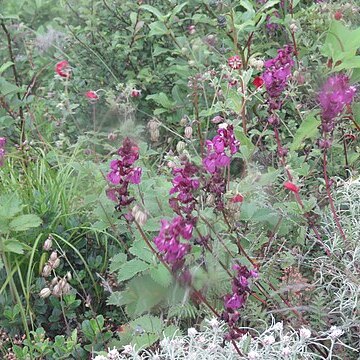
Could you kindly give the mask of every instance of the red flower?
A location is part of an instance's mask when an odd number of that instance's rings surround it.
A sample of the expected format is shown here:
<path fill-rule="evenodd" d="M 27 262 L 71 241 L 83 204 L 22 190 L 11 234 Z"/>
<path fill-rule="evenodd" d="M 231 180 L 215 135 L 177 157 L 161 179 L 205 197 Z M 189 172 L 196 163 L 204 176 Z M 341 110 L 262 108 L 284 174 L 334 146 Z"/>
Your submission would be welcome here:
<path fill-rule="evenodd" d="M 98 100 L 99 98 L 99 97 L 95 91 L 89 90 L 91 91 L 87 91 L 85 94 L 85 95 L 89 100 L 94 101 Z"/>
<path fill-rule="evenodd" d="M 236 70 L 241 68 L 242 64 L 240 57 L 237 55 L 233 56 L 228 59 L 228 64 L 232 69 Z"/>
<path fill-rule="evenodd" d="M 343 16 L 341 12 L 340 11 L 336 11 L 334 14 L 334 19 L 338 21 L 342 19 Z"/>
<path fill-rule="evenodd" d="M 141 90 L 133 89 L 131 92 L 131 97 L 140 97 L 141 95 Z"/>
<path fill-rule="evenodd" d="M 62 61 L 57 63 L 55 67 L 55 72 L 60 76 L 65 78 L 69 78 L 71 70 L 68 61 L 64 60 Z"/>
<path fill-rule="evenodd" d="M 282 185 L 284 185 L 284 188 L 297 194 L 299 193 L 299 187 L 297 187 L 294 183 L 290 182 L 286 182 Z"/>
<path fill-rule="evenodd" d="M 241 194 L 238 194 L 236 195 L 232 198 L 230 200 L 231 203 L 239 203 L 243 202 L 244 198 Z"/>
<path fill-rule="evenodd" d="M 252 82 L 255 87 L 257 88 L 261 87 L 264 83 L 264 80 L 260 77 L 258 76 L 254 78 L 253 82 Z"/>

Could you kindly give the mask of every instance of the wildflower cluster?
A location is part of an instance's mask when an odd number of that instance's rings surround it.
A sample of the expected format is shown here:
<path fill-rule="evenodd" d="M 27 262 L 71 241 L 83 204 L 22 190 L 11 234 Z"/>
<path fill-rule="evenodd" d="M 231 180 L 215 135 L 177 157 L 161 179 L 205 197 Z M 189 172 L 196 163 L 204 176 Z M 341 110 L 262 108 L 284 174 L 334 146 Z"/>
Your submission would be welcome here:
<path fill-rule="evenodd" d="M 186 220 L 180 216 L 177 216 L 170 222 L 164 219 L 161 220 L 161 226 L 159 234 L 154 238 L 154 242 L 160 252 L 163 256 L 163 260 L 168 264 L 172 266 L 172 270 L 175 271 L 181 268 L 184 263 L 185 254 L 189 253 L 191 246 L 188 242 L 186 243 L 182 242 L 181 239 L 189 240 L 191 239 L 194 226 L 192 222 Z"/>
<path fill-rule="evenodd" d="M 112 160 L 110 164 L 111 171 L 107 175 L 107 179 L 111 184 L 116 186 L 107 190 L 107 194 L 110 199 L 118 203 L 118 206 L 127 206 L 135 199 L 129 196 L 129 189 L 128 191 L 129 184 L 139 184 L 141 180 L 142 168 L 133 166 L 135 162 L 139 157 L 139 148 L 135 143 L 128 138 L 124 138 L 123 144 L 118 151 L 119 159 Z"/>
<path fill-rule="evenodd" d="M 277 99 L 282 93 L 285 89 L 289 78 L 291 74 L 291 70 L 294 65 L 294 61 L 292 57 L 293 51 L 292 47 L 290 45 L 286 45 L 283 49 L 278 49 L 278 55 L 273 59 L 267 60 L 265 63 L 265 67 L 266 69 L 262 76 L 269 98 L 269 105 L 271 110 L 279 109 L 281 105 Z"/>
<path fill-rule="evenodd" d="M 200 183 L 196 176 L 198 169 L 195 165 L 190 163 L 186 158 L 182 163 L 182 167 L 172 169 L 174 177 L 172 181 L 173 186 L 170 191 L 170 195 L 178 194 L 169 200 L 170 205 L 174 212 L 179 215 L 185 214 L 188 219 L 190 219 L 192 211 L 195 209 L 196 204 L 196 200 L 194 192 L 199 189 Z"/>
<path fill-rule="evenodd" d="M 207 148 L 207 155 L 203 160 L 203 165 L 206 171 L 210 173 L 211 177 L 205 186 L 205 191 L 210 194 L 211 202 L 215 202 L 215 208 L 220 211 L 224 209 L 223 196 L 226 190 L 226 184 L 222 169 L 230 164 L 231 160 L 231 156 L 237 152 L 239 148 L 239 144 L 234 135 L 233 126 L 224 123 L 219 125 L 219 128 L 216 135 L 213 139 L 206 142 Z"/>
<path fill-rule="evenodd" d="M 2 137 L 0 137 L 0 166 L 3 166 L 4 162 L 5 152 L 6 138 Z"/>
<path fill-rule="evenodd" d="M 331 133 L 335 126 L 335 119 L 343 110 L 346 105 L 350 105 L 354 98 L 356 90 L 354 86 L 350 86 L 348 77 L 343 74 L 339 74 L 331 77 L 327 80 L 319 94 L 319 101 L 321 109 L 322 129 L 323 133 Z"/>
<path fill-rule="evenodd" d="M 233 328 L 240 316 L 239 310 L 244 306 L 249 292 L 250 279 L 256 279 L 258 275 L 257 271 L 253 270 L 248 270 L 246 266 L 242 266 L 237 264 L 232 267 L 237 273 L 232 282 L 232 293 L 225 296 L 224 301 L 224 306 L 225 310 L 222 314 L 221 318 L 229 325 L 230 329 L 229 333 L 224 337 L 228 340 L 239 338 L 240 334 Z"/>

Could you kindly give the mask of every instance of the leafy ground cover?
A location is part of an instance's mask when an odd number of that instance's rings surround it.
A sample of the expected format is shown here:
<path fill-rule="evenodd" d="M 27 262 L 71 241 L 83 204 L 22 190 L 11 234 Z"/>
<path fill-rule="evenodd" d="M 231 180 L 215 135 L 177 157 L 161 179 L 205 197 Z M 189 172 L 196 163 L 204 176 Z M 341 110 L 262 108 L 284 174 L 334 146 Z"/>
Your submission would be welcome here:
<path fill-rule="evenodd" d="M 0 106 L 0 357 L 4 359 L 251 359 L 358 359 L 360 346 L 360 224 L 359 132 L 360 126 L 359 86 L 360 78 L 360 6 L 356 1 L 242 0 L 145 1 L 92 0 L 88 1 L 10 0 L 3 3 L 0 12 Z"/>

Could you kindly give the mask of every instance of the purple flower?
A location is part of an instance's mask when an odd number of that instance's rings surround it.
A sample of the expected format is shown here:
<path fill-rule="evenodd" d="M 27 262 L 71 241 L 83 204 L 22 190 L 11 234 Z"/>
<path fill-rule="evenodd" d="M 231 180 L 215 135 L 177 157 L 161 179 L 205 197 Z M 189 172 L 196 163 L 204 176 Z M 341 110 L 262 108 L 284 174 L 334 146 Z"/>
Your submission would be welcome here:
<path fill-rule="evenodd" d="M 188 222 L 183 218 L 181 216 L 177 216 L 170 222 L 164 219 L 161 220 L 161 227 L 158 236 L 154 238 L 154 242 L 156 246 L 162 255 L 165 262 L 172 266 L 172 269 L 175 270 L 179 269 L 183 264 L 185 255 L 190 251 L 191 245 L 187 242 L 181 242 L 181 238 L 186 240 L 190 240 L 192 236 L 193 227 L 192 223 Z"/>
<path fill-rule="evenodd" d="M 354 86 L 350 86 L 348 77 L 343 74 L 338 74 L 328 78 L 328 79 L 323 86 L 319 94 L 318 99 L 321 107 L 322 129 L 324 133 L 332 132 L 335 126 L 334 119 L 339 115 L 340 115 L 346 105 L 350 105 L 354 98 L 356 92 L 356 88 Z"/>
<path fill-rule="evenodd" d="M 188 161 L 186 158 L 182 163 L 181 167 L 173 169 L 173 173 L 174 177 L 172 181 L 173 186 L 170 191 L 170 195 L 174 195 L 177 194 L 177 196 L 172 197 L 169 201 L 169 203 L 174 212 L 180 215 L 185 214 L 188 219 L 192 219 L 191 212 L 195 209 L 196 203 L 196 191 L 199 189 L 200 183 L 196 176 L 198 172 L 198 167 Z"/>
<path fill-rule="evenodd" d="M 262 76 L 262 78 L 264 81 L 267 92 L 270 98 L 276 98 L 280 96 L 287 86 L 287 82 L 291 74 L 292 67 L 294 66 L 293 54 L 293 50 L 290 45 L 286 45 L 283 49 L 278 49 L 278 55 L 273 59 L 267 60 L 265 63 L 265 67 L 266 69 Z M 278 108 L 276 104 L 272 104 L 273 108 Z"/>
<path fill-rule="evenodd" d="M 141 180 L 142 169 L 139 167 L 133 167 L 133 165 L 139 157 L 139 149 L 137 145 L 128 138 L 125 138 L 122 145 L 118 151 L 120 158 L 112 160 L 110 164 L 110 171 L 107 175 L 107 180 L 116 187 L 109 188 L 106 192 L 109 199 L 118 203 L 117 207 L 130 205 L 134 198 L 129 196 L 128 188 L 129 184 L 139 184 Z"/>

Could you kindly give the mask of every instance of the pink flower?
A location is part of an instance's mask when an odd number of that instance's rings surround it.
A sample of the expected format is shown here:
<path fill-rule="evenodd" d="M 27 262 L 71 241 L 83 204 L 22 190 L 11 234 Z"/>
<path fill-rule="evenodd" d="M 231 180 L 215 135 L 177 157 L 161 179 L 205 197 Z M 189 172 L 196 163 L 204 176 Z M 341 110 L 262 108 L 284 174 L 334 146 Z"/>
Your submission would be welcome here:
<path fill-rule="evenodd" d="M 4 162 L 5 154 L 5 150 L 6 138 L 2 137 L 0 137 L 0 166 L 3 166 Z"/>
<path fill-rule="evenodd" d="M 64 60 L 62 61 L 57 63 L 55 67 L 55 72 L 60 76 L 66 78 L 70 78 L 71 69 L 69 64 L 68 61 Z"/>
<path fill-rule="evenodd" d="M 98 94 L 94 91 L 90 90 L 85 93 L 86 99 L 87 97 L 90 101 L 91 102 L 96 102 L 99 98 Z"/>
<path fill-rule="evenodd" d="M 264 83 L 264 80 L 260 77 L 258 76 L 254 78 L 253 82 L 252 82 L 255 87 L 257 88 L 261 87 Z"/>
<path fill-rule="evenodd" d="M 132 89 L 131 93 L 131 97 L 135 97 L 136 98 L 141 96 L 141 90 L 136 89 Z"/>
<path fill-rule="evenodd" d="M 196 29 L 195 25 L 189 25 L 187 29 L 188 29 L 189 36 L 190 35 L 192 35 L 196 33 Z"/>
<path fill-rule="evenodd" d="M 240 57 L 238 55 L 234 55 L 228 59 L 228 64 L 232 69 L 236 70 L 241 68 L 242 64 Z"/>
<path fill-rule="evenodd" d="M 283 185 L 285 189 L 286 189 L 290 191 L 296 193 L 294 194 L 298 194 L 300 189 L 295 184 L 291 182 L 285 182 Z"/>

